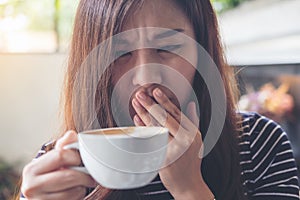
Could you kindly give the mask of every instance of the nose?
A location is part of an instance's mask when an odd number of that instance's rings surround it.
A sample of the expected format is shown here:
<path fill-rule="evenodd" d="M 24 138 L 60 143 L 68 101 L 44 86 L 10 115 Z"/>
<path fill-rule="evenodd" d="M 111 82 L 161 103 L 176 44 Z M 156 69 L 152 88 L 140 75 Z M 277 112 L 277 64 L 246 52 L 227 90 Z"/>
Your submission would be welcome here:
<path fill-rule="evenodd" d="M 160 58 L 156 55 L 155 50 L 149 49 L 143 49 L 141 50 L 137 50 L 136 53 L 136 60 L 133 78 L 132 81 L 134 86 L 141 86 L 154 83 L 158 84 L 162 83 L 162 73 L 161 66 L 158 65 L 161 64 Z"/>

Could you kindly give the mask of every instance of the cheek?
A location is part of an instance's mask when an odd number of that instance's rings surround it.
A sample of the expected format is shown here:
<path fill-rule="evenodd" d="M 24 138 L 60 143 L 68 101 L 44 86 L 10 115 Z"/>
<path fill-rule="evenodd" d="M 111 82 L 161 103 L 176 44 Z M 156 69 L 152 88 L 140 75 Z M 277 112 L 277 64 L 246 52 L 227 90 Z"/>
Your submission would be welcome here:
<path fill-rule="evenodd" d="M 112 66 L 111 65 L 112 73 L 112 83 L 114 87 L 117 83 L 123 76 L 127 72 L 132 68 L 128 66 L 130 65 L 125 63 L 123 64 L 124 65 L 116 64 Z"/>
<path fill-rule="evenodd" d="M 180 58 L 176 58 L 173 62 L 168 64 L 168 66 L 172 67 L 172 69 L 177 71 L 177 74 L 181 77 L 174 78 L 174 76 L 167 74 L 165 75 L 166 79 L 169 83 L 171 85 L 175 86 L 173 91 L 179 101 L 181 105 L 185 106 L 186 105 L 193 94 L 193 89 L 192 85 L 194 78 L 195 73 L 196 71 L 195 67 L 185 60 Z"/>
<path fill-rule="evenodd" d="M 186 80 L 191 84 L 192 84 L 196 70 L 195 67 L 185 60 L 181 58 L 174 60 L 173 64 L 169 65 L 181 75 L 183 76 L 185 80 Z"/>

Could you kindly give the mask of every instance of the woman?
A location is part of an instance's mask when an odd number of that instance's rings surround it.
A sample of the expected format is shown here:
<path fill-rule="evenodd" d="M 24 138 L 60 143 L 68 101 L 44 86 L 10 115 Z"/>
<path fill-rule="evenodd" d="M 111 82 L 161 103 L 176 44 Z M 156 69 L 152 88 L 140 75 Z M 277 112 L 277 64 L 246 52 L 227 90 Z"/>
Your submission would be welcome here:
<path fill-rule="evenodd" d="M 81 0 L 77 12 L 65 84 L 64 99 L 64 111 L 65 119 L 62 134 L 55 145 L 47 145 L 42 148 L 48 152 L 30 163 L 24 168 L 23 175 L 22 194 L 29 199 L 108 199 L 196 199 L 201 200 L 220 199 L 224 200 L 241 199 L 282 199 L 299 199 L 298 190 L 297 170 L 288 139 L 280 127 L 272 121 L 253 113 L 236 113 L 235 103 L 237 92 L 236 85 L 231 68 L 225 63 L 218 33 L 217 20 L 209 0 L 114 0 Z M 117 126 L 117 122 L 110 107 L 113 88 L 120 88 L 115 90 L 119 99 L 124 99 L 127 92 L 118 82 L 131 71 L 133 75 L 123 81 L 126 85 L 137 88 L 130 97 L 129 109 L 127 104 L 121 104 L 120 114 L 128 110 L 135 126 L 150 126 L 157 123 L 170 129 L 170 140 L 177 139 L 180 144 L 196 126 L 197 133 L 182 156 L 174 162 L 159 171 L 159 176 L 146 187 L 123 191 L 112 191 L 99 185 L 88 175 L 70 169 L 67 167 L 80 165 L 81 161 L 77 152 L 63 149 L 64 146 L 77 140 L 76 132 L 91 128 L 88 114 L 90 98 L 78 85 L 91 87 L 98 69 L 96 64 L 78 76 L 80 68 L 88 56 L 100 43 L 116 34 L 141 27 L 160 27 L 176 31 L 160 35 L 164 37 L 163 41 L 170 41 L 162 47 L 138 49 L 134 51 L 127 52 L 124 46 L 116 46 L 119 57 L 105 70 L 97 87 L 95 102 L 97 119 L 101 128 Z M 224 85 L 226 98 L 226 112 L 224 126 L 218 141 L 210 153 L 203 158 L 199 154 L 199 150 L 209 128 L 212 102 L 209 96 L 209 90 L 198 71 L 204 65 L 199 56 L 195 57 L 196 68 L 175 53 L 177 49 L 191 53 L 199 51 L 194 45 L 180 45 L 166 37 L 173 37 L 178 32 L 184 34 L 198 42 L 209 54 L 218 68 Z M 189 98 L 190 94 L 188 84 L 174 91 L 163 85 L 177 84 L 170 74 L 148 66 L 147 63 L 157 63 L 173 69 L 192 85 L 197 99 Z M 127 47 L 133 42 L 145 38 L 152 41 L 156 36 L 147 32 L 138 31 L 130 38 L 126 38 Z M 152 109 L 157 104 L 167 112 L 163 123 Z M 179 128 L 183 128 L 184 133 L 179 140 L 176 133 Z M 130 119 L 126 118 L 125 125 L 130 125 Z M 174 147 L 169 145 L 168 156 Z M 200 111 L 197 115 L 197 106 Z M 186 119 L 181 123 L 182 118 Z"/>

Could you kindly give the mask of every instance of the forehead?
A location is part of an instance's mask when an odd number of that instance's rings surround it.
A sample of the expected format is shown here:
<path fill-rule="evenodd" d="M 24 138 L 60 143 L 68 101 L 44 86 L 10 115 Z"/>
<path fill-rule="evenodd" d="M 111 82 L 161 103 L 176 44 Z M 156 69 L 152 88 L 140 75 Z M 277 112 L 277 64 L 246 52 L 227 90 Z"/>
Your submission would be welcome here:
<path fill-rule="evenodd" d="M 194 39 L 194 32 L 192 26 L 184 13 L 180 7 L 172 0 L 145 0 L 142 5 L 131 10 L 127 18 L 122 26 L 122 31 L 125 31 L 137 28 L 148 27 L 157 27 L 170 29 L 175 30 L 184 30 L 183 32 Z M 155 34 L 160 34 L 156 32 L 144 32 L 134 37 L 141 37 L 141 34 L 149 39 L 155 38 Z"/>

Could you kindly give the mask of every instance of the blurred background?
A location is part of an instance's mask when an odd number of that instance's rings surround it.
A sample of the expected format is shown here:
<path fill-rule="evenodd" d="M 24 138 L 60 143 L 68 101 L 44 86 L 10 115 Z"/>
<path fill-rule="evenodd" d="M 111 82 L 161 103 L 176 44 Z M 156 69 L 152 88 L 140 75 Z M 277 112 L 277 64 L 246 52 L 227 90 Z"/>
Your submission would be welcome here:
<path fill-rule="evenodd" d="M 70 40 L 73 22 L 78 0 L 0 0 L 0 139 L 0 199 L 8 199 L 14 190 L 15 184 L 24 165 L 32 159 L 43 143 L 48 142 L 59 129 L 59 100 Z M 218 13 L 221 35 L 226 50 L 226 54 L 229 64 L 236 68 L 236 73 L 241 91 L 241 98 L 239 104 L 239 109 L 259 112 L 273 119 L 282 125 L 290 138 L 299 165 L 300 163 L 300 21 L 300 0 L 212 0 L 214 6 Z"/>

